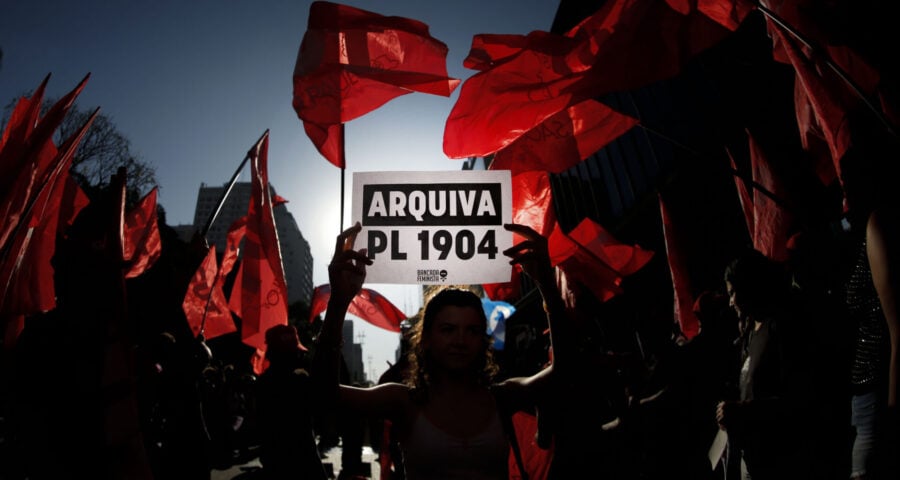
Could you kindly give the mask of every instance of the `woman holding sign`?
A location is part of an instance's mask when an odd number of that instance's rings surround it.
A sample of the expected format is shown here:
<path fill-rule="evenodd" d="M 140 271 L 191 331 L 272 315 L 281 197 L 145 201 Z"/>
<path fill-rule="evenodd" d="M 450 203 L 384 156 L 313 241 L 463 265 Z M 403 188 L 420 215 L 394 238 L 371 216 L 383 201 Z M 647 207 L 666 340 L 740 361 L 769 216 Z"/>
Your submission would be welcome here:
<path fill-rule="evenodd" d="M 353 244 L 361 228 L 359 223 L 338 235 L 334 256 L 329 267 L 331 295 L 314 357 L 313 374 L 326 394 L 324 403 L 388 419 L 398 428 L 407 480 L 445 478 L 507 480 L 510 447 L 508 431 L 510 412 L 531 408 L 551 394 L 550 385 L 570 360 L 568 356 L 573 335 L 563 330 L 571 327 L 563 318 L 565 311 L 550 263 L 546 240 L 527 226 L 511 224 L 504 227 L 526 239 L 503 253 L 532 278 L 542 294 L 549 322 L 554 353 L 551 365 L 533 376 L 508 379 L 499 383 L 492 383 L 497 368 L 492 359 L 486 320 L 480 298 L 468 291 L 449 289 L 440 292 L 429 301 L 412 342 L 412 367 L 405 383 L 388 383 L 362 389 L 339 384 L 338 371 L 342 325 L 348 306 L 365 281 L 367 265 L 372 264 L 364 249 L 354 251 Z"/>

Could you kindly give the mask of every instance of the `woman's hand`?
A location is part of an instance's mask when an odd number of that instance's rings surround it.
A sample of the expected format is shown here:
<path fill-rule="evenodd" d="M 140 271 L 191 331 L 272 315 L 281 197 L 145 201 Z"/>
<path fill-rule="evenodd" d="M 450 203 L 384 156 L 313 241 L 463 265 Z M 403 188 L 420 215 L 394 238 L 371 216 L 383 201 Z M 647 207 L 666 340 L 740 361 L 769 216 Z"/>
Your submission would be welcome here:
<path fill-rule="evenodd" d="M 503 254 L 511 258 L 510 264 L 519 264 L 524 272 L 529 275 L 539 288 L 555 286 L 555 275 L 549 257 L 547 239 L 530 227 L 519 224 L 505 224 L 504 228 L 525 238 L 525 240 L 504 251 Z"/>
<path fill-rule="evenodd" d="M 334 254 L 328 268 L 331 296 L 329 301 L 346 308 L 361 289 L 366 277 L 366 266 L 372 264 L 372 260 L 368 258 L 366 249 L 354 250 L 353 248 L 357 234 L 361 231 L 361 226 L 358 221 L 355 225 L 345 230 L 337 236 Z"/>

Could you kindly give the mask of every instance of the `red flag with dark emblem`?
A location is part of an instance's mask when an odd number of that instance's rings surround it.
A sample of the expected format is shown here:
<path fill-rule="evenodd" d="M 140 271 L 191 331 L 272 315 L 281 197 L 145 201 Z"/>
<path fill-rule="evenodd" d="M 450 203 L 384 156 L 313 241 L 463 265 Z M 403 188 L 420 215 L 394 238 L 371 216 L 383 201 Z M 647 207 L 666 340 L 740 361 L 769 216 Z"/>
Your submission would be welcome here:
<path fill-rule="evenodd" d="M 496 153 L 491 163 L 491 169 L 500 170 L 510 170 L 513 176 L 524 171 L 537 170 L 559 173 L 577 164 L 629 130 L 639 123 L 637 119 L 620 113 L 597 101 L 589 99 L 568 108 L 552 116 Z"/>
<path fill-rule="evenodd" d="M 251 196 L 248 209 L 242 261 L 235 279 L 229 301 L 230 309 L 242 319 L 241 337 L 244 343 L 265 352 L 265 332 L 274 325 L 287 324 L 287 293 L 281 253 L 272 208 L 272 201 L 267 172 L 269 134 L 268 129 L 257 144 L 248 152 L 251 162 Z"/>
<path fill-rule="evenodd" d="M 363 288 L 354 298 L 348 308 L 348 313 L 354 315 L 371 324 L 389 331 L 400 332 L 400 324 L 407 316 L 380 293 L 371 289 Z M 330 297 L 330 285 L 326 284 L 315 287 L 309 317 L 311 322 L 315 316 L 326 310 L 328 301 Z"/>
<path fill-rule="evenodd" d="M 153 265 L 160 257 L 162 250 L 162 246 L 157 214 L 157 203 L 158 187 L 154 187 L 124 218 L 124 232 L 123 253 L 124 259 L 129 265 L 126 271 L 125 278 L 133 278 L 139 276 Z"/>
<path fill-rule="evenodd" d="M 293 106 L 315 145 L 327 160 L 338 167 L 344 167 L 345 163 L 342 153 L 343 140 L 335 137 L 340 134 L 336 127 L 376 109 L 396 97 L 414 92 L 426 93 L 448 97 L 460 81 L 447 76 L 446 62 L 447 46 L 430 35 L 428 26 L 416 20 L 401 17 L 387 16 L 349 6 L 323 1 L 311 3 L 307 30 L 300 47 L 293 76 Z"/>

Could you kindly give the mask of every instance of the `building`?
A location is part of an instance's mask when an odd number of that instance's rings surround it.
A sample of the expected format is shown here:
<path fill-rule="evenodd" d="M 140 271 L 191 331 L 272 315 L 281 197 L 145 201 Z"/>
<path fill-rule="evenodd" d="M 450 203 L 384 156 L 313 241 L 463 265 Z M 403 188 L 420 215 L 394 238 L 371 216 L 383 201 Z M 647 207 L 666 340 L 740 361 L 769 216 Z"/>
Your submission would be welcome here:
<path fill-rule="evenodd" d="M 353 321 L 349 319 L 345 319 L 343 326 L 342 337 L 342 353 L 348 369 L 349 376 L 348 383 L 352 385 L 367 385 L 367 380 L 363 361 L 362 348 L 362 343 L 355 342 Z"/>
<path fill-rule="evenodd" d="M 292 304 L 301 301 L 309 305 L 314 287 L 313 282 L 313 260 L 309 244 L 300 231 L 294 218 L 285 205 L 275 205 L 273 210 L 281 251 L 288 292 L 288 303 Z M 218 252 L 224 251 L 227 233 L 230 226 L 234 221 L 247 213 L 251 191 L 251 182 L 239 182 L 234 184 L 217 217 L 210 227 L 207 236 L 210 246 L 215 245 Z M 210 217 L 225 191 L 227 184 L 217 187 L 200 184 L 193 225 L 195 231 L 201 230 Z M 275 190 L 270 183 L 271 194 L 275 196 Z"/>

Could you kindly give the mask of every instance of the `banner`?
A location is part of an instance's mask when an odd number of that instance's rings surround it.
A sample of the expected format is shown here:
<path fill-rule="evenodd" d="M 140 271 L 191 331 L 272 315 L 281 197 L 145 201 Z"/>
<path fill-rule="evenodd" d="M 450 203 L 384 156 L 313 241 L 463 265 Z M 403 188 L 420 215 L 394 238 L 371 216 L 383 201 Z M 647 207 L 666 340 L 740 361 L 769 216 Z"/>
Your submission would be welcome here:
<path fill-rule="evenodd" d="M 503 224 L 511 222 L 511 176 L 508 170 L 486 171 L 460 171 L 443 172 L 356 172 L 353 177 L 352 219 L 361 223 L 362 229 L 357 238 L 355 248 L 366 248 L 374 263 L 367 268 L 367 283 L 409 284 L 473 284 L 507 282 L 511 276 L 511 265 L 502 252 L 512 246 L 512 234 L 503 228 Z"/>

